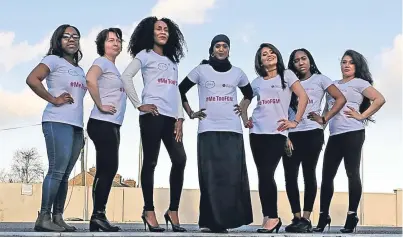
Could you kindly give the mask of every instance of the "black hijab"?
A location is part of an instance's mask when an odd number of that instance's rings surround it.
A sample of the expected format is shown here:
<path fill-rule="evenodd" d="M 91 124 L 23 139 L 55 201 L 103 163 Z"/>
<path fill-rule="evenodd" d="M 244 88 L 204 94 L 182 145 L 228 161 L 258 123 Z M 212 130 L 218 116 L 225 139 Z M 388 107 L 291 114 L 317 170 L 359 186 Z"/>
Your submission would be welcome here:
<path fill-rule="evenodd" d="M 208 64 L 212 66 L 214 70 L 218 71 L 219 72 L 225 72 L 231 69 L 232 66 L 227 56 L 227 58 L 223 60 L 216 59 L 218 58 L 212 56 L 213 50 L 214 45 L 219 42 L 225 42 L 230 48 L 230 42 L 229 38 L 225 35 L 223 34 L 219 34 L 212 39 L 211 44 L 209 50 L 209 55 L 210 55 L 208 60 L 204 60 L 200 63 L 203 64 Z"/>

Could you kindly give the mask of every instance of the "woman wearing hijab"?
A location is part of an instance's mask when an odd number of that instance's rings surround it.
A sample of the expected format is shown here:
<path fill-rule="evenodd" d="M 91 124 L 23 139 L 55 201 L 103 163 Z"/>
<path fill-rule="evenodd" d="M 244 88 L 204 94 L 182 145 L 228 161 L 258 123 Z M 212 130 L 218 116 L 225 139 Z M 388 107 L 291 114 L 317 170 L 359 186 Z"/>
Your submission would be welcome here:
<path fill-rule="evenodd" d="M 249 184 L 245 156 L 242 126 L 239 116 L 240 112 L 248 109 L 237 104 L 237 87 L 239 87 L 245 98 L 252 98 L 253 93 L 247 77 L 241 69 L 231 65 L 229 59 L 230 39 L 224 35 L 218 35 L 213 38 L 209 51 L 210 57 L 192 70 L 179 86 L 184 108 L 191 119 L 199 118 L 197 150 L 199 183 L 201 196 L 200 201 L 200 207 L 199 226 L 213 232 L 227 232 L 227 229 L 249 224 L 253 221 Z M 198 84 L 199 98 L 199 111 L 195 112 L 191 109 L 185 94 L 194 84 Z"/>

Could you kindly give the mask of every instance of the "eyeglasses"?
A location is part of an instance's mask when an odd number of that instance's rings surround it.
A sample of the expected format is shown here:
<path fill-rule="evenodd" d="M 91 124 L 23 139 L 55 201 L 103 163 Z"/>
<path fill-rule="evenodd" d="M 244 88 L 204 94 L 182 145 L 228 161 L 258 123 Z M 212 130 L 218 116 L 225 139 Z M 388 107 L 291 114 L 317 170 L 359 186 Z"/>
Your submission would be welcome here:
<path fill-rule="evenodd" d="M 80 40 L 80 36 L 76 34 L 71 34 L 73 35 L 66 33 L 65 32 L 62 36 L 62 40 L 63 39 L 67 41 L 68 41 L 72 38 L 75 42 L 76 41 Z"/>

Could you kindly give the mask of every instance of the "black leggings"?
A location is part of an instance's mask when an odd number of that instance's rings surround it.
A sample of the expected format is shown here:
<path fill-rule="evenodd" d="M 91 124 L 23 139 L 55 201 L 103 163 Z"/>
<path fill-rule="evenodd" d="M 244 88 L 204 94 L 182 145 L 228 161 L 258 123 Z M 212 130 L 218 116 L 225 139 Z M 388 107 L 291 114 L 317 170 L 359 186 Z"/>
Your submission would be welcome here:
<path fill-rule="evenodd" d="M 262 211 L 264 216 L 268 216 L 270 218 L 278 218 L 277 207 L 277 188 L 276 183 L 274 177 L 276 169 L 281 158 L 284 153 L 284 148 L 286 141 L 286 137 L 280 134 L 258 134 L 250 133 L 250 144 L 253 157 L 257 168 L 259 183 L 259 194 L 262 207 Z"/>
<path fill-rule="evenodd" d="M 362 188 L 360 174 L 361 151 L 365 138 L 365 130 L 348 132 L 336 135 L 330 136 L 325 150 L 322 175 L 322 179 L 320 201 L 320 211 L 328 215 L 331 200 L 334 192 L 334 186 L 333 181 L 343 157 L 344 159 L 344 164 L 347 174 L 349 186 L 349 211 L 356 212 L 359 204 L 362 192 Z"/>
<path fill-rule="evenodd" d="M 174 127 L 175 128 L 176 119 L 174 118 L 162 115 L 154 116 L 150 114 L 145 114 L 140 116 L 140 129 L 143 148 L 143 164 L 141 172 L 141 181 L 144 203 L 144 211 L 154 211 L 153 199 L 154 177 L 154 173 L 158 158 L 160 149 L 161 141 L 162 140 L 170 157 L 172 164 L 170 175 L 170 203 L 169 210 L 174 211 L 178 210 L 183 185 L 184 175 L 184 171 L 186 163 L 186 155 L 183 144 L 184 143 L 175 141 Z"/>
<path fill-rule="evenodd" d="M 105 211 L 106 205 L 114 178 L 118 169 L 120 137 L 120 125 L 109 122 L 94 119 L 90 118 L 87 125 L 88 134 L 95 146 L 96 152 L 96 172 L 94 180 L 92 192 L 93 200 L 93 213 Z"/>
<path fill-rule="evenodd" d="M 289 139 L 291 140 L 294 149 L 291 157 L 285 156 L 283 158 L 283 164 L 285 176 L 286 188 L 287 195 L 291 206 L 292 213 L 299 213 L 301 212 L 298 182 L 298 177 L 300 164 L 302 164 L 302 168 L 305 186 L 304 193 L 304 207 L 303 211 L 312 212 L 313 207 L 317 191 L 316 168 L 318 160 L 324 141 L 324 133 L 322 129 L 315 129 L 313 130 L 289 133 Z"/>

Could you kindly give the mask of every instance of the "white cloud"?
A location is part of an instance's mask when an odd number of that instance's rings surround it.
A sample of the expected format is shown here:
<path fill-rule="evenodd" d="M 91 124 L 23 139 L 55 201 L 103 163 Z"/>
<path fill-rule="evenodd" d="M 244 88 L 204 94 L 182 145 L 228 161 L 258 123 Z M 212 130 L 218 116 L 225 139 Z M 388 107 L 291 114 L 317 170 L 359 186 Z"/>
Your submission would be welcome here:
<path fill-rule="evenodd" d="M 30 61 L 41 55 L 45 55 L 47 48 L 49 44 L 49 40 L 52 34 L 45 36 L 43 40 L 36 44 L 31 45 L 26 41 L 15 43 L 15 32 L 0 32 L 0 52 L 2 52 L 0 55 L 0 68 L 4 68 L 6 72 L 11 70 L 12 68 L 18 64 Z"/>
<path fill-rule="evenodd" d="M 152 9 L 151 15 L 159 17 L 167 17 L 173 20 L 178 23 L 189 24 L 201 24 L 207 21 L 207 17 L 206 13 L 208 9 L 212 9 L 216 1 L 214 0 L 159 0 L 155 6 Z"/>
<path fill-rule="evenodd" d="M 379 67 L 374 72 L 374 86 L 383 94 L 387 101 L 383 108 L 375 115 L 380 118 L 385 118 L 386 121 L 389 118 L 401 118 L 402 114 L 402 109 L 401 105 L 402 101 L 402 48 L 403 50 L 402 35 L 400 34 L 395 37 L 393 46 L 390 48 L 382 50 L 381 53 L 377 57 L 380 61 Z M 372 68 L 376 67 L 372 64 Z"/>

